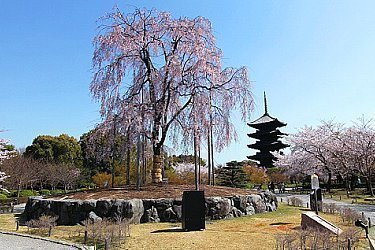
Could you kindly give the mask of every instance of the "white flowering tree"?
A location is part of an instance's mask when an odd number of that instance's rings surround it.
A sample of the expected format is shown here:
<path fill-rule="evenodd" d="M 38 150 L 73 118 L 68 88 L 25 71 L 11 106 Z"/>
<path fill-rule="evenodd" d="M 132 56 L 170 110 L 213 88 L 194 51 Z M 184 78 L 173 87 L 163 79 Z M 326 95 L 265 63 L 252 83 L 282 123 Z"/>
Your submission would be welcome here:
<path fill-rule="evenodd" d="M 349 176 L 361 175 L 365 178 L 367 183 L 369 192 L 373 196 L 371 181 L 375 168 L 375 129 L 372 120 L 361 119 L 351 127 L 346 127 L 342 124 L 329 122 L 324 122 L 316 128 L 306 127 L 301 130 L 297 133 L 288 137 L 288 142 L 291 146 L 291 153 L 286 155 L 277 155 L 278 159 L 277 165 L 288 169 L 291 173 L 302 172 L 308 174 L 312 174 L 313 172 L 328 173 L 328 185 L 333 174 L 339 175 L 346 179 L 347 183 L 347 188 L 350 189 Z"/>
<path fill-rule="evenodd" d="M 347 158 L 349 158 L 350 164 L 355 171 L 364 177 L 365 177 L 368 191 L 370 192 L 371 196 L 375 196 L 372 189 L 371 178 L 373 176 L 375 169 L 375 128 L 372 120 L 367 120 L 361 117 L 355 125 L 345 130 L 343 137 L 343 145 L 342 149 Z"/>
<path fill-rule="evenodd" d="M 9 145 L 9 140 L 8 140 L 1 138 L 0 139 L 0 165 L 1 167 L 1 163 L 5 160 L 8 159 L 14 155 L 15 155 L 16 151 L 14 150 L 13 146 Z M 9 178 L 9 174 L 8 176 L 5 172 L 0 171 L 0 189 L 4 191 L 8 192 L 3 186 L 5 179 Z M 0 132 L 2 132 L 1 130 Z"/>
<path fill-rule="evenodd" d="M 94 42 L 95 49 L 93 59 L 94 76 L 90 87 L 93 97 L 100 102 L 103 123 L 113 127 L 113 120 L 119 121 L 119 125 L 125 132 L 130 126 L 135 135 L 140 133 L 151 142 L 153 150 L 153 163 L 152 178 L 153 182 L 161 182 L 162 149 L 167 139 L 176 145 L 191 147 L 194 141 L 198 144 L 208 136 L 211 124 L 215 124 L 213 132 L 216 139 L 216 146 L 219 151 L 234 139 L 236 135 L 231 119 L 231 112 L 238 107 L 241 111 L 242 117 L 245 121 L 252 108 L 253 102 L 250 83 L 246 68 L 222 67 L 222 52 L 216 45 L 210 21 L 202 16 L 192 19 L 183 17 L 175 19 L 167 12 L 158 12 L 154 10 L 138 9 L 127 15 L 116 9 L 101 20 L 100 33 L 95 37 Z"/>
<path fill-rule="evenodd" d="M 297 133 L 292 135 L 288 138 L 288 142 L 291 146 L 291 154 L 283 157 L 281 157 L 281 161 L 289 161 L 292 167 L 308 174 L 317 173 L 323 173 L 328 174 L 328 190 L 330 187 L 331 181 L 335 166 L 333 163 L 333 156 L 329 144 L 332 139 L 331 136 L 330 123 L 325 123 L 315 128 L 306 126 Z"/>
<path fill-rule="evenodd" d="M 13 147 L 14 146 L 9 145 L 9 140 L 4 139 L 0 138 L 0 163 L 4 160 L 9 158 L 16 153 L 16 152 Z"/>

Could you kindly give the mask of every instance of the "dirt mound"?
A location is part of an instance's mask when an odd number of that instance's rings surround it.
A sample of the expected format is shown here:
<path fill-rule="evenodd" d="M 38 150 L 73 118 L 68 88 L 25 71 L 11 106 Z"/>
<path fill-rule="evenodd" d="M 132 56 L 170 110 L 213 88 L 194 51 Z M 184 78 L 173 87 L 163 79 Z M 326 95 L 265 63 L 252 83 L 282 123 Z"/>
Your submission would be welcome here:
<path fill-rule="evenodd" d="M 60 198 L 67 199 L 78 199 L 82 200 L 95 199 L 132 199 L 136 198 L 143 199 L 171 198 L 182 198 L 183 191 L 195 190 L 195 187 L 192 185 L 177 185 L 165 184 L 163 185 L 149 185 L 142 187 L 139 191 L 133 186 L 120 188 L 108 189 L 99 189 L 91 190 L 60 196 Z M 247 189 L 243 189 L 226 187 L 218 186 L 204 186 L 200 186 L 200 190 L 205 191 L 205 196 L 208 197 L 219 196 L 221 197 L 237 195 L 246 195 L 251 194 L 257 192 Z"/>

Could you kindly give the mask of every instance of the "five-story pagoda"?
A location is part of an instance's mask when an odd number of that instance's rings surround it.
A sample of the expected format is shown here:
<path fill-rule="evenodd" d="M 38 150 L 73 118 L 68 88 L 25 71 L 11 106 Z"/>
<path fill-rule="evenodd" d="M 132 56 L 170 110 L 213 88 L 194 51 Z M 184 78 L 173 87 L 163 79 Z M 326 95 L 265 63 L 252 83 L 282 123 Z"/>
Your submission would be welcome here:
<path fill-rule="evenodd" d="M 267 105 L 266 95 L 264 91 L 264 96 L 265 114 L 256 120 L 247 124 L 253 128 L 257 130 L 253 133 L 248 134 L 249 137 L 256 139 L 256 143 L 248 145 L 248 147 L 259 151 L 256 154 L 251 156 L 247 156 L 248 159 L 254 160 L 259 162 L 259 166 L 263 167 L 270 168 L 274 167 L 273 162 L 278 159 L 270 152 L 278 152 L 282 149 L 289 146 L 285 144 L 279 140 L 286 134 L 282 133 L 278 128 L 286 126 L 287 124 L 282 122 L 268 114 Z"/>

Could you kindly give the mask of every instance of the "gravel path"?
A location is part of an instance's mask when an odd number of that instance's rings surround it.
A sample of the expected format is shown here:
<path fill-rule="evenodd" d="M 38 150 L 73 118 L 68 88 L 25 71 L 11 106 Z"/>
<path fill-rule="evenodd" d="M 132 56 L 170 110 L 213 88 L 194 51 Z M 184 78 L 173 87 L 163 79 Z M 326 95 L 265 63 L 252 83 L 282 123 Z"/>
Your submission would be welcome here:
<path fill-rule="evenodd" d="M 375 205 L 359 204 L 351 204 L 340 201 L 338 201 L 323 197 L 323 203 L 333 203 L 342 208 L 344 207 L 346 208 L 350 208 L 360 213 L 364 213 L 365 218 L 370 218 L 373 225 L 374 225 L 375 221 Z M 281 200 L 281 197 L 285 203 L 287 197 L 296 197 L 302 200 L 304 204 L 310 203 L 309 199 L 309 195 L 300 195 L 280 194 L 276 194 L 279 202 Z"/>
<path fill-rule="evenodd" d="M 0 233 L 0 250 L 11 250 L 9 249 L 16 250 L 50 250 L 50 249 L 57 250 L 65 250 L 78 249 L 78 248 L 70 246 L 60 244 L 40 239 L 36 239 L 28 237 L 23 236 L 6 234 Z"/>

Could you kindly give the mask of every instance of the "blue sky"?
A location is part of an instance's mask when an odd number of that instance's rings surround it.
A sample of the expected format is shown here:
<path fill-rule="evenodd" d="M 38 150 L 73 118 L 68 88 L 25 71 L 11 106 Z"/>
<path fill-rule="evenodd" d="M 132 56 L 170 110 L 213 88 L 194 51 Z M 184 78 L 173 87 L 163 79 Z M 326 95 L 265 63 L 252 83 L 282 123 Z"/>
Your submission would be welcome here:
<path fill-rule="evenodd" d="M 260 0 L 256 1 L 180 0 L 141 1 L 79 0 L 49 1 L 45 0 L 23 1 L 0 0 L 0 129 L 8 130 L 0 135 L 8 139 L 19 148 L 29 145 L 35 137 L 42 134 L 57 135 L 64 133 L 77 137 L 89 130 L 99 121 L 98 104 L 92 101 L 89 91 L 91 76 L 92 40 L 96 33 L 97 19 L 110 11 L 116 3 L 123 12 L 132 12 L 135 7 L 155 8 L 161 11 L 170 11 L 175 17 L 184 16 L 190 17 L 203 16 L 211 20 L 219 46 L 224 52 L 224 66 L 248 66 L 251 78 L 254 82 L 252 91 L 256 102 L 256 107 L 250 120 L 254 120 L 263 114 L 263 91 L 267 92 L 269 113 L 289 124 L 283 131 L 291 133 L 305 125 L 316 125 L 322 120 L 333 119 L 338 122 L 350 123 L 363 115 L 368 118 L 373 118 L 375 114 L 374 100 L 375 84 L 375 1 L 347 1 L 343 0 L 321 1 L 274 1 Z M 231 160 L 242 160 L 251 153 L 246 147 L 251 141 L 245 134 L 252 131 L 234 115 L 239 137 L 238 141 L 216 156 L 216 163 L 224 163 Z"/>

